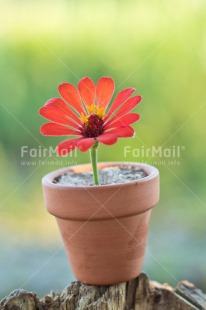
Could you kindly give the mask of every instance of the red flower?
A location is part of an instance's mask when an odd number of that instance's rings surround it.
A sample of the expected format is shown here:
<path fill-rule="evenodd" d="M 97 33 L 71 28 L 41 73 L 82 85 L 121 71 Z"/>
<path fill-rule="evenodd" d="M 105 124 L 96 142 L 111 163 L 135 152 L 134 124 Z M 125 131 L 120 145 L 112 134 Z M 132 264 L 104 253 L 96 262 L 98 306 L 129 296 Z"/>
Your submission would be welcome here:
<path fill-rule="evenodd" d="M 58 89 L 62 99 L 58 98 L 51 99 L 39 110 L 39 114 L 51 121 L 43 125 L 40 130 L 43 135 L 54 136 L 78 136 L 59 143 L 57 147 L 57 154 L 64 155 L 77 147 L 80 151 L 85 152 L 94 145 L 97 141 L 107 145 L 111 145 L 115 143 L 118 138 L 127 137 L 132 137 L 134 133 L 133 128 L 129 126 L 140 118 L 139 114 L 133 113 L 129 113 L 141 100 L 141 96 L 136 96 L 130 97 L 135 90 L 134 88 L 128 88 L 121 91 L 116 97 L 109 108 L 109 104 L 113 95 L 115 87 L 114 82 L 111 77 L 104 77 L 100 78 L 96 86 L 90 78 L 86 77 L 79 81 L 78 86 L 78 91 L 72 84 L 66 83 L 62 83 Z"/>

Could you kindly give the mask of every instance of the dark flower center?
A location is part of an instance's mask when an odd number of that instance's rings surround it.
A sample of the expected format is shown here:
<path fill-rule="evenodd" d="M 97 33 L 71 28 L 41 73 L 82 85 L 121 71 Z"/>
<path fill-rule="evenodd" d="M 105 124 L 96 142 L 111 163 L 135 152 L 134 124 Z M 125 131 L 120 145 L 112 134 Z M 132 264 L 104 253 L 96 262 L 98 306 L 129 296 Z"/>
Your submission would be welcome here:
<path fill-rule="evenodd" d="M 93 115 L 90 115 L 87 121 L 87 122 L 84 123 L 82 131 L 82 135 L 87 138 L 96 137 L 102 134 L 104 130 L 103 129 L 103 123 L 104 123 L 102 118 L 95 114 L 91 114 Z"/>

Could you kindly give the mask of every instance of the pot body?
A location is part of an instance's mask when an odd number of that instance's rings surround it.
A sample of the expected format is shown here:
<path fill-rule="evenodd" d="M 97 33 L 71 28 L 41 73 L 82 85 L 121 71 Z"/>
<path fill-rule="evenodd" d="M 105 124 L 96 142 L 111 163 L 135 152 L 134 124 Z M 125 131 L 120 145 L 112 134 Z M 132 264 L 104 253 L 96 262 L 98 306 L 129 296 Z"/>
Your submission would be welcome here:
<path fill-rule="evenodd" d="M 86 187 L 75 187 L 51 183 L 54 178 L 70 170 L 77 172 L 81 172 L 91 170 L 91 165 L 80 165 L 58 170 L 46 175 L 43 179 L 43 189 L 46 207 L 49 212 L 56 217 L 57 222 L 72 269 L 78 280 L 85 283 L 96 285 L 107 285 L 127 281 L 133 279 L 139 275 L 141 271 L 143 262 L 146 244 L 151 208 L 155 206 L 159 199 L 159 174 L 157 169 L 152 166 L 134 163 L 130 164 L 120 163 L 103 163 L 99 165 L 99 169 L 110 166 L 125 165 L 129 166 L 134 165 L 144 170 L 148 176 L 139 180 L 121 184 Z"/>

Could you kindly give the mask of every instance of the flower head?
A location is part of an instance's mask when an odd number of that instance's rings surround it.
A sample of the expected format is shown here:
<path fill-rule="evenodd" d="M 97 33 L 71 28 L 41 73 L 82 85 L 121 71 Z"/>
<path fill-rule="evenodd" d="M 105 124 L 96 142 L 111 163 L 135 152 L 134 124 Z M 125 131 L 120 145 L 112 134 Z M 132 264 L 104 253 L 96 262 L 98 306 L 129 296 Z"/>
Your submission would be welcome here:
<path fill-rule="evenodd" d="M 54 136 L 76 136 L 60 143 L 57 147 L 57 153 L 62 156 L 70 152 L 76 148 L 83 152 L 96 145 L 100 142 L 107 145 L 111 145 L 115 143 L 118 138 L 127 137 L 132 137 L 134 133 L 133 127 L 129 126 L 140 118 L 139 114 L 130 112 L 141 100 L 141 96 L 131 96 L 135 89 L 133 88 L 127 88 L 118 93 L 113 102 L 110 104 L 115 88 L 114 81 L 109 77 L 104 77 L 100 78 L 96 86 L 90 78 L 86 77 L 79 81 L 77 90 L 71 83 L 63 83 L 58 86 L 59 93 L 62 98 L 54 98 L 49 100 L 39 111 L 40 115 L 51 121 L 43 125 L 40 130 L 43 135 Z"/>

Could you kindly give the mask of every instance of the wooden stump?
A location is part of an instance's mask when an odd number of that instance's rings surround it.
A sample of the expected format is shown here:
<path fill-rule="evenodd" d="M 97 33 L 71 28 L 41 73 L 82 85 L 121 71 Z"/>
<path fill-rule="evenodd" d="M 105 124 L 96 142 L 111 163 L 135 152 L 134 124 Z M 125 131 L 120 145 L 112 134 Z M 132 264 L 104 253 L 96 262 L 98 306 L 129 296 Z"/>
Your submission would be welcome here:
<path fill-rule="evenodd" d="M 52 292 L 40 299 L 36 294 L 21 289 L 13 291 L 11 294 L 3 299 L 0 304 L 0 310 L 20 310 L 32 310 L 36 309 L 41 310 L 55 310 L 59 309 L 64 310 L 144 310 L 181 310 L 206 309 L 206 295 L 204 294 L 192 284 L 187 281 L 180 282 L 175 289 L 166 284 L 162 285 L 154 281 L 149 281 L 148 277 L 142 273 L 139 277 L 132 281 L 110 286 L 96 286 L 88 285 L 78 282 L 72 282 L 70 286 L 58 293 Z"/>

